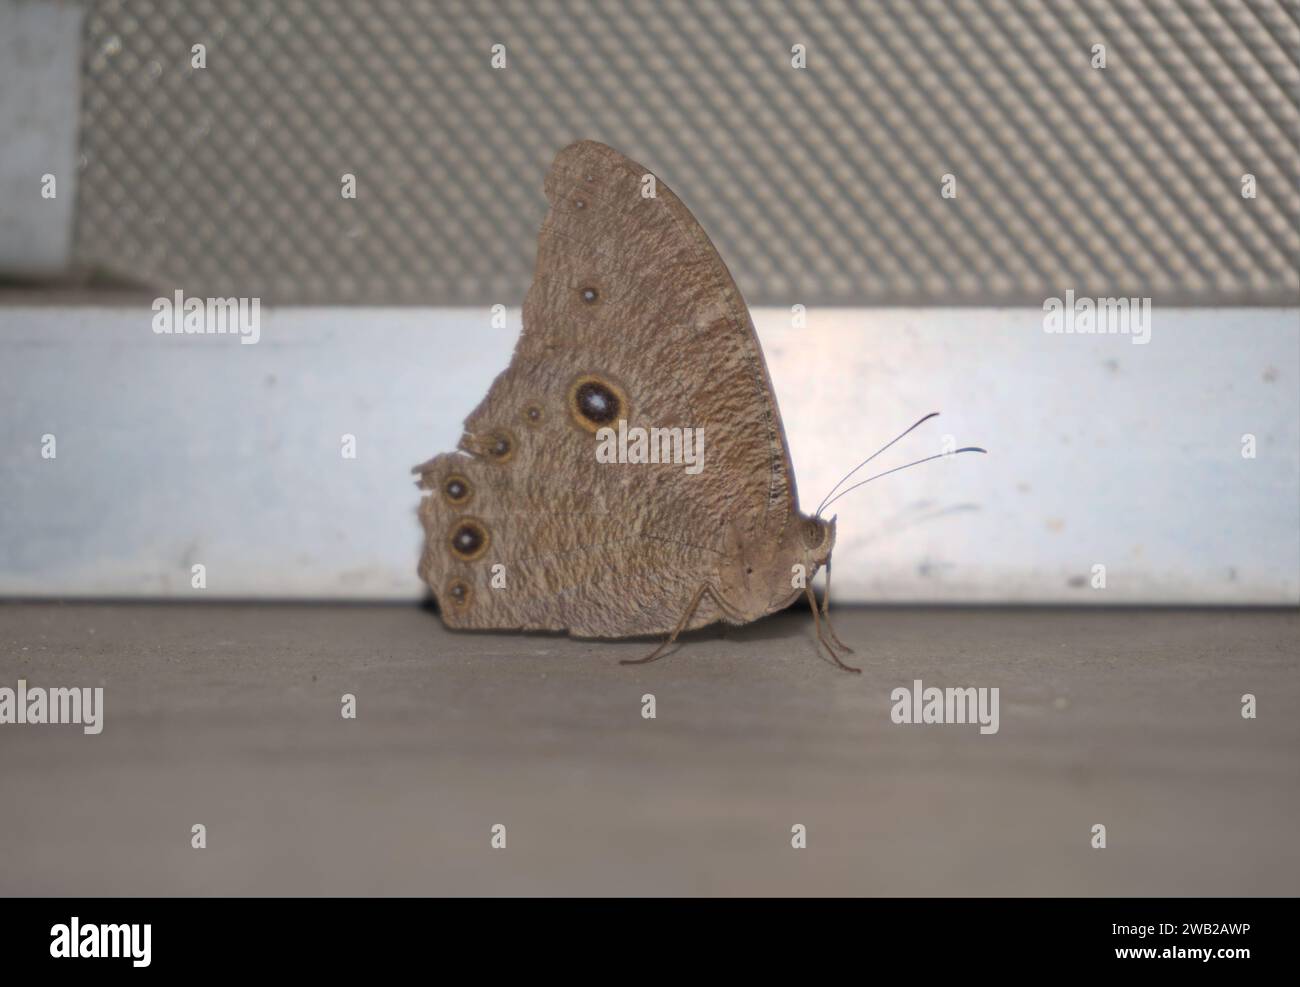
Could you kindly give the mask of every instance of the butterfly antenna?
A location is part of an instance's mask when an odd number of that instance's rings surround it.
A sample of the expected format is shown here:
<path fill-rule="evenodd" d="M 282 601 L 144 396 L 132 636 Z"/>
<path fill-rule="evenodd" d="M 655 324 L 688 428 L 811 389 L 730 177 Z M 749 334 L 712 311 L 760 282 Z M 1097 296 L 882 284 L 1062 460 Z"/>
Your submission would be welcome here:
<path fill-rule="evenodd" d="M 848 480 L 859 470 L 926 421 L 937 416 L 940 412 L 935 412 L 925 415 L 850 471 L 833 487 L 820 504 L 814 516 L 820 517 L 822 511 L 828 506 L 839 487 Z"/>
<path fill-rule="evenodd" d="M 953 451 L 932 455 L 898 467 L 893 468 L 872 476 L 845 489 L 833 498 L 826 506 L 841 498 L 846 494 L 875 479 L 927 462 L 937 459 L 946 458 L 953 455 L 969 452 L 986 453 L 985 449 L 978 447 L 963 447 Z"/>

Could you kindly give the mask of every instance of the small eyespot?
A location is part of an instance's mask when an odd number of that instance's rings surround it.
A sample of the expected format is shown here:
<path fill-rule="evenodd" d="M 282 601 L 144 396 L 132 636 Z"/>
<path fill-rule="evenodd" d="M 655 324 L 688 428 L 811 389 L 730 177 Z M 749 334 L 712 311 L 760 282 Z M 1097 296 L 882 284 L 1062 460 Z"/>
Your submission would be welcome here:
<path fill-rule="evenodd" d="M 584 200 L 580 198 L 574 200 L 574 207 L 579 210 L 584 209 L 586 204 Z"/>
<path fill-rule="evenodd" d="M 568 403 L 571 415 L 577 423 L 586 429 L 593 432 L 628 416 L 626 398 L 619 387 L 595 375 L 584 375 L 576 380 L 570 387 Z"/>
<path fill-rule="evenodd" d="M 510 434 L 504 431 L 495 431 L 488 436 L 484 447 L 487 455 L 497 463 L 507 462 L 513 455 L 515 448 L 514 442 Z"/>
<path fill-rule="evenodd" d="M 588 173 L 585 177 L 585 182 L 590 183 L 594 183 L 594 176 Z"/>
<path fill-rule="evenodd" d="M 591 304 L 596 302 L 599 296 L 597 290 L 593 287 L 586 287 L 581 290 L 581 297 L 584 303 Z"/>
<path fill-rule="evenodd" d="M 490 542 L 490 534 L 481 522 L 474 518 L 465 518 L 456 522 L 449 532 L 448 543 L 451 553 L 463 561 L 472 561 L 480 557 L 486 552 Z"/>
<path fill-rule="evenodd" d="M 445 499 L 452 505 L 462 505 L 468 502 L 472 496 L 472 489 L 468 480 L 460 474 L 451 474 L 445 481 L 442 488 Z"/>
<path fill-rule="evenodd" d="M 472 588 L 462 579 L 453 579 L 447 585 L 446 594 L 450 601 L 450 605 L 458 610 L 464 610 L 468 608 L 473 596 Z"/>
<path fill-rule="evenodd" d="M 541 423 L 543 418 L 543 414 L 541 408 L 536 405 L 530 405 L 524 409 L 523 416 L 526 422 L 531 425 L 537 425 Z"/>

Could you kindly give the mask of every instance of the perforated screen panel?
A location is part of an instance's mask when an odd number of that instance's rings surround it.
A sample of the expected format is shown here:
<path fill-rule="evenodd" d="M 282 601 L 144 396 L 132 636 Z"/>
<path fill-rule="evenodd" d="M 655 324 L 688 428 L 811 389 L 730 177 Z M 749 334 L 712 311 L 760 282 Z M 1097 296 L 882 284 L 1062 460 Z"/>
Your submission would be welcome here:
<path fill-rule="evenodd" d="M 699 3 L 682 0 L 538 0 L 356 3 L 351 0 L 103 0 L 86 17 L 76 257 L 83 266 L 189 293 L 238 293 L 282 303 L 518 304 L 531 277 L 545 169 L 560 146 L 583 136 L 607 142 L 659 174 L 700 217 L 751 304 L 1034 303 L 1061 293 L 1150 296 L 1165 304 L 1294 304 L 1300 291 L 1300 22 L 1296 4 L 1277 0 L 1126 0 Z M 356 199 L 342 197 L 343 175 L 355 175 Z"/>

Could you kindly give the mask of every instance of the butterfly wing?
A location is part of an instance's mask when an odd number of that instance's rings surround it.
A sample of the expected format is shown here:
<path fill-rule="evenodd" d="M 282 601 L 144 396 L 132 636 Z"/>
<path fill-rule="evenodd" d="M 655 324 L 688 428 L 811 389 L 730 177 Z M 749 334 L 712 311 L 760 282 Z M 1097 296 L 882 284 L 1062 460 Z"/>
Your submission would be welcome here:
<path fill-rule="evenodd" d="M 641 167 L 607 146 L 584 140 L 560 151 L 545 181 L 550 209 L 541 231 L 534 279 L 523 306 L 523 330 L 511 362 L 467 420 L 459 449 L 416 468 L 430 494 L 420 505 L 427 540 L 420 568 L 449 624 L 455 627 L 561 629 L 595 637 L 663 633 L 674 628 L 700 586 L 711 582 L 737 538 L 776 538 L 795 510 L 796 495 L 789 456 L 766 365 L 747 309 L 726 267 L 698 223 L 671 191 Z M 613 463 L 597 461 L 598 428 L 624 420 L 629 428 L 703 429 L 703 469 L 690 473 L 681 462 Z M 724 616 L 707 595 L 690 627 L 700 626 Z"/>

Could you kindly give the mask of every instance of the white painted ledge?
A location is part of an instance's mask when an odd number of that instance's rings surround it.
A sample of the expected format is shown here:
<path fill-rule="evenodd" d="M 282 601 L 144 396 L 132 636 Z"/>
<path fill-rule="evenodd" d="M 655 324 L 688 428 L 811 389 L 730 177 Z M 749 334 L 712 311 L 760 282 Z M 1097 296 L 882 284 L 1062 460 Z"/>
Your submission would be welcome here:
<path fill-rule="evenodd" d="M 1300 322 L 1296 309 L 1156 310 L 1150 344 L 1134 345 L 1128 336 L 1048 336 L 1039 310 L 813 310 L 805 329 L 792 329 L 784 309 L 755 312 L 790 439 L 804 507 L 810 510 L 841 473 L 926 411 L 944 412 L 876 462 L 883 468 L 937 451 L 943 435 L 988 447 L 991 454 L 940 461 L 872 484 L 840 502 L 834 585 L 838 601 L 1295 604 L 1300 597 Z M 489 329 L 486 311 L 407 309 L 264 309 L 261 342 L 246 346 L 229 337 L 166 337 L 153 334 L 147 304 L 122 307 L 8 306 L 0 315 L 0 596 L 251 597 L 401 600 L 423 596 L 415 571 L 420 541 L 410 466 L 455 445 L 464 418 L 508 359 L 519 327 L 516 310 L 506 331 Z M 189 574 L 194 563 L 206 565 L 208 589 L 192 590 Z M 357 436 L 356 460 L 339 455 L 344 432 Z M 1244 433 L 1256 435 L 1257 458 L 1241 457 Z M 56 436 L 57 459 L 40 457 L 45 434 Z M 1106 565 L 1106 589 L 1091 587 L 1093 565 Z"/>

